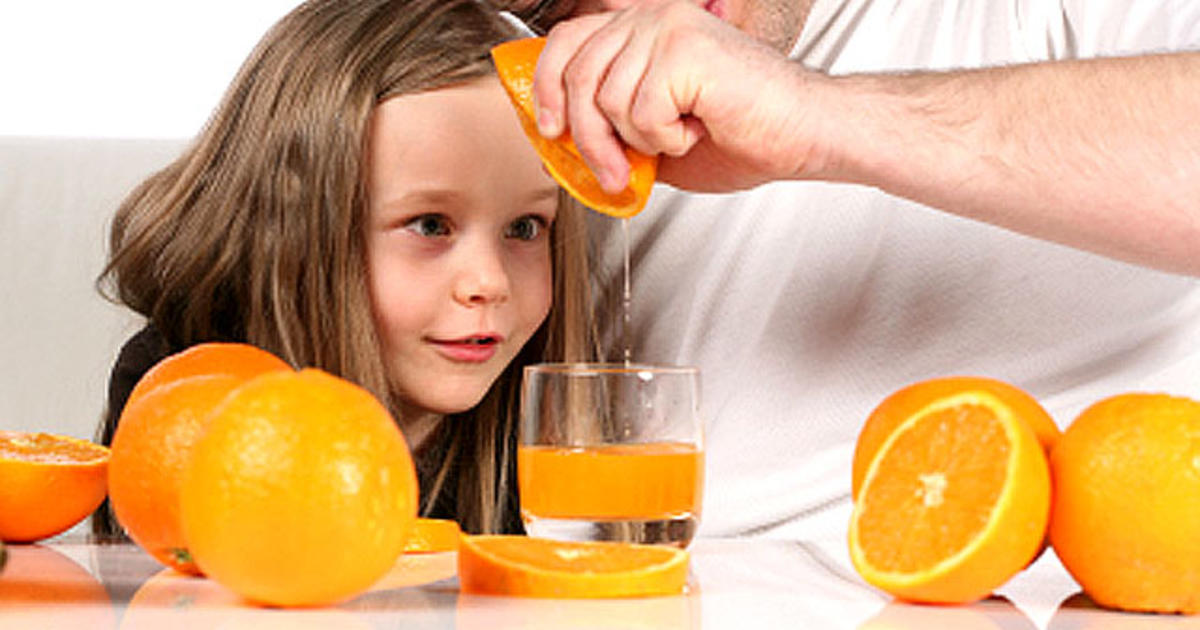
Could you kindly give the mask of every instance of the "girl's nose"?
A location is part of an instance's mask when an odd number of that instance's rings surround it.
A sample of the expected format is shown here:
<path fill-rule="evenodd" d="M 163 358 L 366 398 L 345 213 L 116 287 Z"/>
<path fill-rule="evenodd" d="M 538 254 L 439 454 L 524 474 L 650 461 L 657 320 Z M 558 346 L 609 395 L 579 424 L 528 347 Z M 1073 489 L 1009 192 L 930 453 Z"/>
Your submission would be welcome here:
<path fill-rule="evenodd" d="M 506 302 L 510 294 L 509 280 L 503 262 L 497 252 L 490 248 L 483 248 L 465 256 L 463 267 L 456 280 L 454 288 L 454 299 L 465 306 L 479 306 Z"/>

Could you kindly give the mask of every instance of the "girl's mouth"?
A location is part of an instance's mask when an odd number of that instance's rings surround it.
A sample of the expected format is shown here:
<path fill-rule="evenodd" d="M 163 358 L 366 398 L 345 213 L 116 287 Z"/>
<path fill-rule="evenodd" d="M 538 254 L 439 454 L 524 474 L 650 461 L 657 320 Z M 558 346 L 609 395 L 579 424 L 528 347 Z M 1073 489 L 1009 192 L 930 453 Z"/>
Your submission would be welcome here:
<path fill-rule="evenodd" d="M 433 346 L 445 357 L 455 362 L 474 363 L 480 363 L 485 362 L 494 356 L 502 339 L 499 335 L 482 334 L 455 339 L 430 339 Z"/>

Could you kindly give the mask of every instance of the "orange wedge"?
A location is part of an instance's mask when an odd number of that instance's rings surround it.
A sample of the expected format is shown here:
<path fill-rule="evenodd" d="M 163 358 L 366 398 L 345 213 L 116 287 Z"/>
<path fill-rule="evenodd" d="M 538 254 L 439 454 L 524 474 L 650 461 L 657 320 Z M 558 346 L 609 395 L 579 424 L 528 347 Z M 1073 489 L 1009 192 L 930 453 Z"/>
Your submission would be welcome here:
<path fill-rule="evenodd" d="M 688 568 L 689 556 L 687 551 L 671 547 L 614 543 L 557 541 L 519 536 L 492 535 L 468 536 L 461 538 L 458 556 L 458 569 L 461 588 L 465 593 L 550 598 L 604 598 L 676 595 L 684 592 Z"/>
<path fill-rule="evenodd" d="M 1050 503 L 1050 475 L 1046 457 L 1034 431 L 999 397 L 987 391 L 970 390 L 936 399 L 903 420 L 883 442 L 869 464 L 857 497 L 848 532 L 851 562 L 867 582 L 904 600 L 933 603 L 963 603 L 982 599 L 1024 567 L 1038 553 L 1046 532 Z"/>
<path fill-rule="evenodd" d="M 458 548 L 460 533 L 460 528 L 454 520 L 442 519 L 418 518 L 415 522 L 404 548 L 403 553 L 423 553 L 453 551 Z"/>
<path fill-rule="evenodd" d="M 106 475 L 110 454 L 106 447 L 87 441 L 66 436 L 38 433 L 0 431 L 0 540 L 12 542 L 31 542 L 59 534 L 79 522 L 98 507 L 107 494 Z"/>
<path fill-rule="evenodd" d="M 495 47 L 491 52 L 499 77 L 516 108 L 522 127 L 547 169 L 557 182 L 582 204 L 607 215 L 623 218 L 635 215 L 644 208 L 656 176 L 658 159 L 625 147 L 625 154 L 630 166 L 630 176 L 627 188 L 616 194 L 606 193 L 582 158 L 568 130 L 558 138 L 552 140 L 542 137 L 537 129 L 532 96 L 533 78 L 539 56 L 545 45 L 545 38 L 536 37 L 509 41 Z"/>
<path fill-rule="evenodd" d="M 878 449 L 898 425 L 926 406 L 943 398 L 968 391 L 984 391 L 996 397 L 1018 417 L 1029 425 L 1048 454 L 1061 433 L 1054 421 L 1036 399 L 1019 388 L 999 380 L 983 377 L 953 376 L 926 380 L 906 386 L 885 398 L 871 413 L 859 434 L 853 459 L 852 480 L 852 496 L 857 496 L 867 469 Z"/>

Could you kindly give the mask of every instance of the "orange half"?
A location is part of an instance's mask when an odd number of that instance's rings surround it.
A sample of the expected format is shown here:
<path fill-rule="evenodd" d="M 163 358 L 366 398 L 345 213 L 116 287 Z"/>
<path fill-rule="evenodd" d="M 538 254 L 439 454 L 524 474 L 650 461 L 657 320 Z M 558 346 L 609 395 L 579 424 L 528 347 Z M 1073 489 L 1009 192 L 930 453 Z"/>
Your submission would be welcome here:
<path fill-rule="evenodd" d="M 107 470 L 110 454 L 106 447 L 84 440 L 54 434 L 0 431 L 0 540 L 11 542 L 30 542 L 47 538 L 65 531 L 83 519 L 100 505 L 107 493 Z"/>
<path fill-rule="evenodd" d="M 458 569 L 461 588 L 466 593 L 547 598 L 607 598 L 661 596 L 682 594 L 685 588 L 689 558 L 687 551 L 673 547 L 599 542 L 568 542 L 509 535 L 462 536 L 458 556 Z"/>
<path fill-rule="evenodd" d="M 933 603 L 964 603 L 982 599 L 1027 565 L 1039 550 L 1046 531 L 1050 504 L 1050 474 L 1043 448 L 1033 430 L 993 394 L 983 391 L 970 391 L 937 400 L 914 413 L 887 437 L 870 463 L 854 507 L 849 530 L 849 546 L 852 563 L 867 582 L 904 600 Z"/>
<path fill-rule="evenodd" d="M 620 218 L 630 217 L 640 212 L 646 204 L 656 176 L 658 157 L 645 155 L 626 146 L 624 152 L 630 166 L 629 182 L 626 188 L 617 194 L 610 194 L 604 191 L 593 173 L 587 166 L 572 139 L 568 129 L 557 139 L 546 139 L 538 133 L 533 105 L 533 78 L 539 56 L 546 43 L 545 38 L 535 37 L 509 41 L 494 47 L 491 52 L 499 77 L 516 109 L 523 129 L 547 169 L 556 181 L 581 203 L 601 213 Z"/>

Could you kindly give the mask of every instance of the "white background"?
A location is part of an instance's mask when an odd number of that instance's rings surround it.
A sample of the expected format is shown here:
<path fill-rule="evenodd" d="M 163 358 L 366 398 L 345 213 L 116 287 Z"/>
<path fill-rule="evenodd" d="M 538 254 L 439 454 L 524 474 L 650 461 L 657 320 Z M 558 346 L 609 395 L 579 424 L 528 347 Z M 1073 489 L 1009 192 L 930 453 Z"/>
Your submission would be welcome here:
<path fill-rule="evenodd" d="M 245 58 L 269 26 L 297 4 L 299 0 L 206 0 L 199 2 L 180 0 L 0 0 L 0 135 L 153 138 L 183 138 L 195 135 Z"/>

